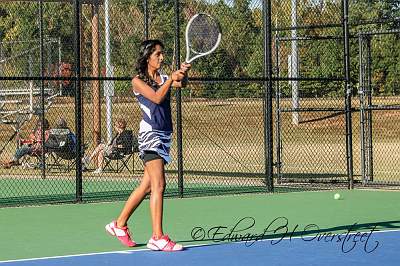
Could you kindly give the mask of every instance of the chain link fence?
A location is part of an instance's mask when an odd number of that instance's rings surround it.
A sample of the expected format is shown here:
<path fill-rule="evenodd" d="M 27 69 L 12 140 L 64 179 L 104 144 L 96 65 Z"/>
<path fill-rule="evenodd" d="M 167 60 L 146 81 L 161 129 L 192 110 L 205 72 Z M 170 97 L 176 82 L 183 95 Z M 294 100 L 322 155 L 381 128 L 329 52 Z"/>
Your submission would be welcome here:
<path fill-rule="evenodd" d="M 166 58 L 162 71 L 168 74 L 184 60 L 185 52 L 184 32 L 187 21 L 196 13 L 203 12 L 210 14 L 220 22 L 223 34 L 221 45 L 213 54 L 193 63 L 189 85 L 180 91 L 173 90 L 172 106 L 174 134 L 171 152 L 173 160 L 166 168 L 167 184 L 166 195 L 179 197 L 233 193 L 296 191 L 361 187 L 398 188 L 400 184 L 397 150 L 400 142 L 397 119 L 399 111 L 400 3 L 396 1 L 276 0 L 271 1 L 251 0 L 190 0 L 172 1 L 152 0 L 8 1 L 0 2 L 0 144 L 2 161 L 0 199 L 0 206 L 72 201 L 112 200 L 125 198 L 141 180 L 143 165 L 135 149 L 118 160 L 106 160 L 102 173 L 95 172 L 98 167 L 95 158 L 82 169 L 81 159 L 91 154 L 99 144 L 109 142 L 115 134 L 113 126 L 118 119 L 126 119 L 128 129 L 137 135 L 141 112 L 131 89 L 131 81 L 140 44 L 145 38 L 160 39 L 164 42 Z M 70 130 L 80 138 L 73 156 L 63 156 L 42 146 L 20 158 L 22 147 L 32 147 L 25 141 L 34 128 L 48 121 L 50 130 L 56 128 L 62 117 Z M 48 140 L 45 132 L 39 134 L 39 140 Z M 10 163 L 14 156 L 19 158 L 17 163 Z"/>

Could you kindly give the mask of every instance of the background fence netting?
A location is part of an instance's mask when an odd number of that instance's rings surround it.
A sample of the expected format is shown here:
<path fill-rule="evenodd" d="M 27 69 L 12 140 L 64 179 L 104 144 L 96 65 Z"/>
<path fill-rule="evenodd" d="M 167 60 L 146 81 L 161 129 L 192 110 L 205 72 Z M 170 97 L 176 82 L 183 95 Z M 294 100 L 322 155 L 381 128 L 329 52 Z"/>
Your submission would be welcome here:
<path fill-rule="evenodd" d="M 0 2 L 0 155 L 4 165 L 0 170 L 0 206 L 72 201 L 112 200 L 125 198 L 140 181 L 143 173 L 143 164 L 134 150 L 119 160 L 108 160 L 102 173 L 96 173 L 96 163 L 92 161 L 85 169 L 79 168 L 81 159 L 91 153 L 99 143 L 109 141 L 115 134 L 113 126 L 118 118 L 127 120 L 127 128 L 137 135 L 141 118 L 140 109 L 130 87 L 139 47 L 144 38 L 161 39 L 165 45 L 165 62 L 162 71 L 168 74 L 186 58 L 184 32 L 187 21 L 196 13 L 206 12 L 220 21 L 223 35 L 221 45 L 213 54 L 195 62 L 190 73 L 189 85 L 180 91 L 173 89 L 172 105 L 174 132 L 171 153 L 173 160 L 166 168 L 167 184 L 166 195 L 173 196 L 216 195 L 234 193 L 296 191 L 355 187 L 398 188 L 400 184 L 399 171 L 399 133 L 400 15 L 400 1 L 278 0 L 195 0 L 167 1 L 157 0 L 135 1 L 110 0 L 60 1 L 7 1 Z M 19 159 L 18 164 L 10 165 L 10 160 L 21 153 L 21 148 L 30 146 L 23 141 L 41 121 L 48 120 L 51 128 L 55 128 L 61 117 L 72 132 L 81 136 L 82 154 L 63 156 L 45 149 L 40 149 Z M 269 134 L 273 135 L 271 143 L 267 142 Z"/>

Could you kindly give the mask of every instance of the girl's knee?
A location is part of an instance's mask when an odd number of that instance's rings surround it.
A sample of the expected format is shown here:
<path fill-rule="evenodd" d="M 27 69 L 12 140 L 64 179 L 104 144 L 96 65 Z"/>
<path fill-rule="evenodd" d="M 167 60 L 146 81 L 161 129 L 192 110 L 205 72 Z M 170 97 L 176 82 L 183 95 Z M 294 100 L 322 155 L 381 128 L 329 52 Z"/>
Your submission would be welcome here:
<path fill-rule="evenodd" d="M 151 187 L 150 186 L 146 186 L 144 189 L 144 192 L 147 196 L 147 194 L 151 193 Z"/>
<path fill-rule="evenodd" d="M 164 192 L 165 188 L 166 188 L 166 184 L 165 181 L 161 180 L 159 181 L 151 184 L 151 192 L 157 193 L 157 192 L 161 193 Z"/>
<path fill-rule="evenodd" d="M 142 193 L 149 194 L 151 192 L 151 188 L 150 184 L 143 184 L 143 182 L 140 186 L 140 189 L 144 192 Z"/>
<path fill-rule="evenodd" d="M 140 183 L 138 188 L 139 188 L 143 193 L 148 194 L 151 192 L 151 185 L 149 180 L 145 178 L 143 178 Z"/>

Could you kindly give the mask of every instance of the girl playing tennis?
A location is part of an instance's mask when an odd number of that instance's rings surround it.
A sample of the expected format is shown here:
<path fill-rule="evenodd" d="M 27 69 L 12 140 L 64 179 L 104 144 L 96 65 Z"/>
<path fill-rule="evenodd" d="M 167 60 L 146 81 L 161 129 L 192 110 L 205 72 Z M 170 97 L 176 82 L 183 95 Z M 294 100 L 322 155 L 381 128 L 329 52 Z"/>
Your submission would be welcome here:
<path fill-rule="evenodd" d="M 111 235 L 115 236 L 125 245 L 131 247 L 135 246 L 136 244 L 131 237 L 127 225 L 127 221 L 148 193 L 150 193 L 150 207 L 152 222 L 152 236 L 148 242 L 147 247 L 153 250 L 170 251 L 179 251 L 183 249 L 182 245 L 176 243 L 164 234 L 162 227 L 163 213 L 163 198 L 165 186 L 165 178 L 164 165 L 171 161 L 169 153 L 171 144 L 172 126 L 172 122 L 170 102 L 170 90 L 171 86 L 178 88 L 183 87 L 181 82 L 192 65 L 183 63 L 180 69 L 171 73 L 170 76 L 164 75 L 159 72 L 164 58 L 164 46 L 162 42 L 158 40 L 148 40 L 141 43 L 140 53 L 136 65 L 137 74 L 132 81 L 133 90 L 139 102 L 143 117 L 140 123 L 140 127 L 138 139 L 139 143 L 140 156 L 144 163 L 144 174 L 140 185 L 132 193 L 128 199 L 122 211 L 117 219 L 106 225 L 106 229 Z"/>

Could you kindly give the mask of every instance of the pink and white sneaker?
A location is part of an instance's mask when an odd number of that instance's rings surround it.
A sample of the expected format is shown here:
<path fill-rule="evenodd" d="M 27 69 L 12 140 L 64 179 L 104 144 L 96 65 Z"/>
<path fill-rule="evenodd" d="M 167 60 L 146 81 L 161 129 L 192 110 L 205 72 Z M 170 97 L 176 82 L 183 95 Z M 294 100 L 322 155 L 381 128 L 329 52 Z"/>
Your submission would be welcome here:
<path fill-rule="evenodd" d="M 105 228 L 106 230 L 110 235 L 115 236 L 119 239 L 122 244 L 129 247 L 133 247 L 137 245 L 136 244 L 131 238 L 129 230 L 127 226 L 121 227 L 123 228 L 118 227 L 116 221 L 112 221 L 112 222 L 106 225 Z"/>
<path fill-rule="evenodd" d="M 170 239 L 168 235 L 163 235 L 161 238 L 157 239 L 156 240 L 154 236 L 148 241 L 147 246 L 148 248 L 155 251 L 165 251 L 170 252 L 179 251 L 183 250 L 183 246 L 179 244 L 176 243 Z"/>

